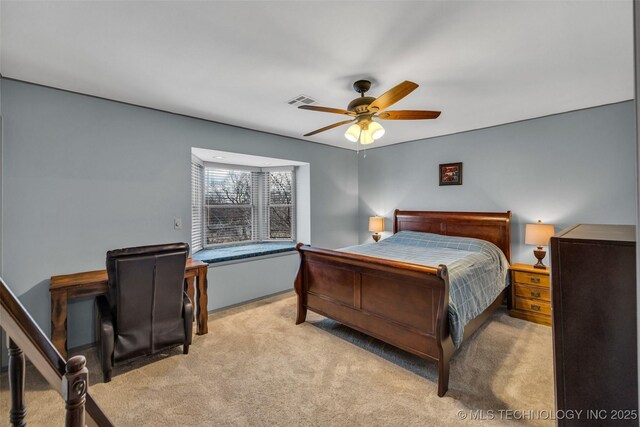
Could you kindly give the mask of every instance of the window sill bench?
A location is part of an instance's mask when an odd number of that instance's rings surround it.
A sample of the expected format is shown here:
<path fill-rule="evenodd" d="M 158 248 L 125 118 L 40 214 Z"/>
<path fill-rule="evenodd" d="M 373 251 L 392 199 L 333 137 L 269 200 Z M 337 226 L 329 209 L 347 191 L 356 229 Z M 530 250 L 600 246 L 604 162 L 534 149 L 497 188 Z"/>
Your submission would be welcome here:
<path fill-rule="evenodd" d="M 295 247 L 296 243 L 290 242 L 267 242 L 263 243 L 256 243 L 241 245 L 203 249 L 192 255 L 192 258 L 198 260 L 211 264 L 220 263 L 231 261 L 248 260 L 255 257 L 259 257 L 287 252 L 295 251 Z"/>

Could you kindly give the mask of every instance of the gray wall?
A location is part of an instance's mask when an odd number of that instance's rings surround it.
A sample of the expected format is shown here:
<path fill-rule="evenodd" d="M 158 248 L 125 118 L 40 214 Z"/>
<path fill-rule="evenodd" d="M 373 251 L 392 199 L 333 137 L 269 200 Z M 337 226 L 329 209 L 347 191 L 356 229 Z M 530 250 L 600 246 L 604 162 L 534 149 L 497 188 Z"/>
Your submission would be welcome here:
<path fill-rule="evenodd" d="M 357 160 L 355 152 L 185 117 L 4 79 L 0 82 L 4 120 L 3 187 L 4 194 L 3 213 L 4 278 L 46 333 L 50 330 L 49 276 L 104 268 L 105 252 L 112 248 L 176 241 L 190 241 L 190 163 L 192 146 L 296 160 L 310 163 L 311 183 L 311 237 L 313 244 L 326 247 L 346 246 L 357 243 Z M 272 262 L 257 261 L 212 268 L 209 274 L 209 310 L 290 288 L 296 269 L 295 257 L 279 257 Z M 70 305 L 68 323 L 70 348 L 91 342 L 93 315 L 90 301 L 80 301 Z M 180 232 L 173 229 L 173 217 L 182 217 L 185 226 Z"/>
<path fill-rule="evenodd" d="M 0 277 L 4 276 L 3 275 L 2 268 L 2 223 L 3 225 L 2 216 L 2 164 L 3 142 L 3 138 L 2 125 L 3 121 L 2 114 L 2 87 L 0 83 Z M 0 349 L 2 349 L 0 352 L 0 366 L 3 367 L 8 364 L 8 354 L 6 348 L 6 338 L 4 330 L 0 329 Z"/>
<path fill-rule="evenodd" d="M 4 139 L 2 181 L 4 195 L 2 216 L 3 276 L 47 333 L 50 326 L 48 279 L 51 275 L 103 268 L 105 251 L 111 248 L 189 239 L 190 199 L 190 146 L 209 148 L 309 162 L 311 173 L 311 236 L 313 245 L 333 248 L 368 241 L 367 217 L 375 212 L 390 218 L 394 209 L 465 210 L 513 210 L 513 261 L 534 262 L 530 247 L 524 246 L 524 223 L 538 219 L 561 226 L 577 222 L 634 223 L 636 198 L 635 163 L 635 117 L 632 101 L 475 131 L 369 150 L 357 160 L 354 152 L 141 108 L 4 79 L 0 81 Z M 297 264 L 295 255 L 210 268 L 209 310 L 290 288 Z M 90 301 L 80 301 L 70 306 L 69 327 L 71 347 L 91 342 L 93 315 Z M 464 186 L 439 187 L 436 179 L 438 163 L 464 161 Z M 183 217 L 184 230 L 173 231 L 173 217 Z"/>
<path fill-rule="evenodd" d="M 360 241 L 371 241 L 367 228 L 367 217 L 375 213 L 386 216 L 387 231 L 392 229 L 393 209 L 502 211 L 511 210 L 513 214 L 512 237 L 513 261 L 535 263 L 531 248 L 524 245 L 524 224 L 538 219 L 561 227 L 576 223 L 613 223 L 636 224 L 636 190 L 635 171 L 636 157 L 634 104 L 629 101 L 621 103 L 520 122 L 491 128 L 368 150 L 366 158 L 359 157 L 359 206 Z M 440 186 L 438 182 L 438 164 L 463 161 L 463 186 Z"/>

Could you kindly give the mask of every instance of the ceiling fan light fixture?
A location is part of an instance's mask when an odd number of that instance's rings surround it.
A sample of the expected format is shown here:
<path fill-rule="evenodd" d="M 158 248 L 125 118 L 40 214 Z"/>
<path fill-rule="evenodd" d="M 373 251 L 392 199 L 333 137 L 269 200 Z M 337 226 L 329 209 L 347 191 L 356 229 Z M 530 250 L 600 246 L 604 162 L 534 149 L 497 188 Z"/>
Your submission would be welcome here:
<path fill-rule="evenodd" d="M 374 140 L 378 140 L 379 139 L 385 134 L 385 130 L 380 123 L 373 121 L 372 120 L 368 127 L 368 130 Z"/>
<path fill-rule="evenodd" d="M 367 129 L 362 131 L 360 134 L 360 142 L 362 145 L 366 145 L 370 144 L 374 142 L 374 138 L 372 137 L 371 132 Z"/>
<path fill-rule="evenodd" d="M 360 126 L 357 124 L 352 124 L 347 130 L 344 135 L 346 139 L 350 141 L 351 142 L 357 142 L 360 136 L 361 130 Z"/>
<path fill-rule="evenodd" d="M 381 124 L 372 119 L 376 118 L 382 120 L 412 120 L 435 119 L 440 116 L 441 111 L 419 110 L 403 110 L 387 111 L 388 108 L 405 97 L 417 88 L 419 84 L 409 81 L 404 81 L 376 98 L 365 95 L 372 83 L 366 80 L 360 80 L 354 83 L 354 88 L 361 96 L 351 101 L 346 109 L 331 108 L 314 105 L 302 105 L 297 108 L 302 109 L 349 116 L 352 119 L 334 123 L 303 135 L 309 137 L 347 124 L 351 124 L 343 136 L 349 141 L 365 145 L 370 144 L 379 139 L 385 134 L 385 130 Z"/>

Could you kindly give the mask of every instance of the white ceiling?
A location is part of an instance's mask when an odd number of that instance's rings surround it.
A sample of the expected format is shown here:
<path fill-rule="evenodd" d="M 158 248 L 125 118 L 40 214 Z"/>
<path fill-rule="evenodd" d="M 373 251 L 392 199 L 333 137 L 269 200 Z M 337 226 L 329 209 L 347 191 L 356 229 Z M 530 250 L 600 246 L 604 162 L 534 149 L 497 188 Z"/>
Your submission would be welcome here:
<path fill-rule="evenodd" d="M 297 161 L 275 158 L 222 151 L 192 147 L 191 151 L 194 156 L 205 162 L 257 167 L 261 168 L 287 166 L 303 165 L 307 163 Z"/>
<path fill-rule="evenodd" d="M 388 132 L 373 146 L 378 146 L 475 129 L 633 98 L 632 1 L 424 1 L 420 2 L 338 1 L 208 1 L 68 1 L 3 1 L 0 5 L 1 74 L 8 77 L 296 138 L 312 130 L 346 119 L 339 115 L 299 110 L 286 103 L 302 93 L 318 100 L 320 105 L 343 108 L 357 95 L 351 88 L 353 81 L 365 77 L 375 81 L 369 95 L 377 96 L 403 80 L 415 81 L 420 87 L 391 109 L 435 109 L 443 112 L 438 120 L 382 122 Z M 345 126 L 306 139 L 339 147 L 356 148 L 343 137 Z"/>

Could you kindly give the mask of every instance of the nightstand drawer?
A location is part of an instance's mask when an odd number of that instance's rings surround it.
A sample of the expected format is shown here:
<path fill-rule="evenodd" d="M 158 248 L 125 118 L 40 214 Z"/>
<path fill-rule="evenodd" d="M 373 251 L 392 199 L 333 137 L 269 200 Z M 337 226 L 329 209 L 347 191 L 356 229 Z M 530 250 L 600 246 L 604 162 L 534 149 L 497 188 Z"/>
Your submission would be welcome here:
<path fill-rule="evenodd" d="M 548 302 L 550 301 L 550 292 L 549 288 L 545 288 L 541 287 L 524 285 L 517 283 L 514 284 L 516 296 L 520 298 L 526 298 L 537 299 L 542 300 Z"/>
<path fill-rule="evenodd" d="M 551 304 L 547 302 L 524 299 L 517 298 L 515 302 L 515 309 L 535 313 L 547 315 L 551 315 Z"/>
<path fill-rule="evenodd" d="M 514 282 L 522 284 L 525 284 L 548 287 L 550 286 L 550 281 L 548 275 L 541 275 L 518 271 L 514 271 Z"/>

